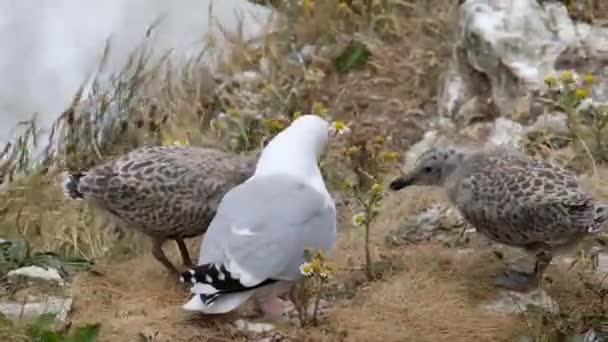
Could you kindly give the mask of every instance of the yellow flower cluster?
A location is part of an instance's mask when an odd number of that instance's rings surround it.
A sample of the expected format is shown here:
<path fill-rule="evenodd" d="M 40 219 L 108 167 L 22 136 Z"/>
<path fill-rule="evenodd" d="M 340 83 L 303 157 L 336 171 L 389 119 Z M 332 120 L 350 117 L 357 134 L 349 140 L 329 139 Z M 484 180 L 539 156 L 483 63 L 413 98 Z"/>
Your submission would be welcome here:
<path fill-rule="evenodd" d="M 352 157 L 353 156 L 359 152 L 360 148 L 359 146 L 350 146 L 344 150 L 344 155 L 348 157 Z"/>
<path fill-rule="evenodd" d="M 315 7 L 314 0 L 301 0 L 300 5 L 304 10 L 310 13 L 314 8 Z"/>
<path fill-rule="evenodd" d="M 269 118 L 265 119 L 265 125 L 269 130 L 273 132 L 277 132 L 281 130 L 287 126 L 288 122 L 286 119 L 280 116 L 276 116 Z"/>
<path fill-rule="evenodd" d="M 549 76 L 547 76 L 544 80 L 545 84 L 550 88 L 555 88 L 558 84 L 558 80 L 555 76 L 551 75 Z"/>
<path fill-rule="evenodd" d="M 312 112 L 315 114 L 324 118 L 327 118 L 328 116 L 328 110 L 323 103 L 319 102 L 314 102 L 312 106 Z"/>
<path fill-rule="evenodd" d="M 573 82 L 574 80 L 574 74 L 572 70 L 564 70 L 560 75 L 560 79 L 561 81 L 566 83 Z"/>
<path fill-rule="evenodd" d="M 583 82 L 588 85 L 594 84 L 596 81 L 596 80 L 595 76 L 591 73 L 586 73 L 583 79 Z"/>
<path fill-rule="evenodd" d="M 307 277 L 311 277 L 317 275 L 324 280 L 328 278 L 331 274 L 333 270 L 329 265 L 325 263 L 325 257 L 322 251 L 318 251 L 314 257 L 308 262 L 303 263 L 300 267 L 300 273 Z"/>
<path fill-rule="evenodd" d="M 266 84 L 265 84 L 262 90 L 266 93 L 271 93 L 275 91 L 275 88 L 273 84 L 269 83 L 268 83 Z"/>
<path fill-rule="evenodd" d="M 357 227 L 363 225 L 365 222 L 366 218 L 366 214 L 362 212 L 359 212 L 352 217 L 352 221 L 353 226 Z"/>
<path fill-rule="evenodd" d="M 340 2 L 338 5 L 338 12 L 342 14 L 348 14 L 350 11 L 350 9 L 348 5 L 345 1 L 340 1 Z"/>
<path fill-rule="evenodd" d="M 190 133 L 186 131 L 186 135 L 184 138 L 178 139 L 177 139 L 170 134 L 168 133 L 163 134 L 162 141 L 162 145 L 167 146 L 173 145 L 180 146 L 190 145 Z"/>
<path fill-rule="evenodd" d="M 232 107 L 234 108 L 229 108 L 227 112 L 228 115 L 233 118 L 238 118 L 241 114 L 240 110 L 236 108 Z"/>
<path fill-rule="evenodd" d="M 354 184 L 351 180 L 347 179 L 345 179 L 342 184 L 344 188 L 349 189 L 353 188 Z"/>
<path fill-rule="evenodd" d="M 591 73 L 587 73 L 582 77 L 582 81 L 572 70 L 566 70 L 559 73 L 559 78 L 555 76 L 551 75 L 547 76 L 544 80 L 545 84 L 551 89 L 555 89 L 561 86 L 565 87 L 574 91 L 574 96 L 580 100 L 584 99 L 588 97 L 590 88 L 596 83 L 596 77 Z"/>
<path fill-rule="evenodd" d="M 398 160 L 400 155 L 399 154 L 399 153 L 392 151 L 382 151 L 380 154 L 380 159 L 385 162 L 394 162 Z"/>
<path fill-rule="evenodd" d="M 371 188 L 370 191 L 371 189 L 372 194 L 377 195 L 382 193 L 382 186 L 378 183 L 374 183 Z"/>
<path fill-rule="evenodd" d="M 577 98 L 581 99 L 585 99 L 588 95 L 588 90 L 584 88 L 578 88 L 575 90 L 575 94 Z"/>
<path fill-rule="evenodd" d="M 339 120 L 335 120 L 331 125 L 330 129 L 330 133 L 339 135 L 346 134 L 350 132 L 350 129 L 343 121 Z"/>

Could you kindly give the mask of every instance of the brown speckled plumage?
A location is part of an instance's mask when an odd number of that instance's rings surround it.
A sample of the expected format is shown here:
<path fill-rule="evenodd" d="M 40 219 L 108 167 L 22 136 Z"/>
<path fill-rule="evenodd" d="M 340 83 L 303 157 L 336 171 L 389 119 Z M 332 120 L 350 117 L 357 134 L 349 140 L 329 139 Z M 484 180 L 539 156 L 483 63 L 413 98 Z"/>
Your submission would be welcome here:
<path fill-rule="evenodd" d="M 123 225 L 135 228 L 150 236 L 154 240 L 153 255 L 171 272 L 177 275 L 178 271 L 169 261 L 162 250 L 162 244 L 167 240 L 176 240 L 184 262 L 188 267 L 192 264 L 183 239 L 198 236 L 205 232 L 214 215 L 219 203 L 226 192 L 251 176 L 254 172 L 257 156 L 252 155 L 241 156 L 206 148 L 183 146 L 159 146 L 138 148 L 123 156 L 81 173 L 69 175 L 64 185 L 65 194 L 74 199 L 82 199 L 111 214 Z"/>
<path fill-rule="evenodd" d="M 395 191 L 410 185 L 443 185 L 451 202 L 459 209 L 465 219 L 481 233 L 493 240 L 510 246 L 522 248 L 538 255 L 534 273 L 528 274 L 511 270 L 497 279 L 497 285 L 519 290 L 524 290 L 534 287 L 555 253 L 574 245 L 589 233 L 598 230 L 606 219 L 606 205 L 596 204 L 592 197 L 582 189 L 573 173 L 516 151 L 503 148 L 467 152 L 449 148 L 444 149 L 434 148 L 420 156 L 413 171 L 404 177 L 394 180 L 390 186 Z"/>

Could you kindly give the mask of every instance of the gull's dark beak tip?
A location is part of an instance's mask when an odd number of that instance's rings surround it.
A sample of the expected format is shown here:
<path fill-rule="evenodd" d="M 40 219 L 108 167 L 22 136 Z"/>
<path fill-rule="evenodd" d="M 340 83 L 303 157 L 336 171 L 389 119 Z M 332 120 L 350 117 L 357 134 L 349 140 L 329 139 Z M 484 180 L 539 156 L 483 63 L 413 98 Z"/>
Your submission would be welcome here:
<path fill-rule="evenodd" d="M 412 183 L 411 182 L 408 178 L 404 177 L 399 177 L 391 182 L 389 186 L 390 189 L 394 191 L 397 191 L 402 189 L 410 185 Z"/>

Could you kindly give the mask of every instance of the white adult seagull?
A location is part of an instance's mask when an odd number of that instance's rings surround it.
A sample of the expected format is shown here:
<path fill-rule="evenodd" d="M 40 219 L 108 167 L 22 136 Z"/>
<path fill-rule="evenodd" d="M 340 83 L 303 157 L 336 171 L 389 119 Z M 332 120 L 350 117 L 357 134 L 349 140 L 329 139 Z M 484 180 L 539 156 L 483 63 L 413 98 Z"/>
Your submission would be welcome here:
<path fill-rule="evenodd" d="M 208 314 L 222 314 L 233 310 L 252 298 L 265 314 L 275 315 L 281 312 L 277 295 L 302 277 L 299 268 L 304 261 L 304 249 L 309 248 L 330 254 L 336 242 L 336 211 L 334 202 L 328 192 L 317 163 L 329 140 L 329 124 L 323 119 L 314 115 L 305 115 L 298 118 L 269 142 L 262 152 L 252 177 L 229 191 L 223 198 L 202 242 L 198 266 L 181 274 L 181 281 L 194 283 L 191 290 L 194 295 L 183 307 L 189 311 L 198 311 Z"/>

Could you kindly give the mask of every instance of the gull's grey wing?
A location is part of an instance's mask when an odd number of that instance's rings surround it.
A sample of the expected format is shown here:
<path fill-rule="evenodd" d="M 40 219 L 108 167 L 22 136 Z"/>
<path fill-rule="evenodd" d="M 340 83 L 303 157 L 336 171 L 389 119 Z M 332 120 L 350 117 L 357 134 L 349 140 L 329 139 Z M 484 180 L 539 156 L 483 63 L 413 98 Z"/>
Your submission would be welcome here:
<path fill-rule="evenodd" d="M 304 248 L 329 251 L 336 241 L 336 212 L 332 201 L 328 201 L 323 195 L 310 186 L 284 175 L 255 177 L 228 192 L 222 201 L 202 243 L 199 264 L 217 263 L 225 265 L 234 277 L 238 275 L 242 284 L 250 286 L 258 284 L 268 279 L 285 280 L 296 280 L 299 276 L 299 267 L 304 261 Z"/>

